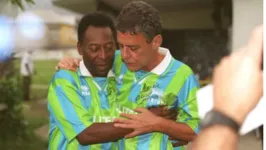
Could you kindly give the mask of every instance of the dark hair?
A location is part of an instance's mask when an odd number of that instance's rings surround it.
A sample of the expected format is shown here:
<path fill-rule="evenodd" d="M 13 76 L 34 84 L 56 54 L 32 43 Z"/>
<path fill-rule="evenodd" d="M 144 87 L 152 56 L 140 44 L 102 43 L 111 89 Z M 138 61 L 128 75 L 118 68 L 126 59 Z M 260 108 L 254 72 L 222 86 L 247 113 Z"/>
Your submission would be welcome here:
<path fill-rule="evenodd" d="M 117 36 L 117 32 L 113 21 L 111 17 L 106 14 L 99 12 L 93 12 L 95 13 L 91 13 L 87 14 L 84 16 L 83 17 L 79 23 L 78 28 L 78 42 L 82 42 L 84 38 L 84 35 L 86 31 L 89 26 L 100 27 L 109 27 L 111 30 L 115 40 L 116 42 Z"/>
<path fill-rule="evenodd" d="M 162 30 L 162 26 L 158 10 L 149 4 L 145 2 L 141 1 L 133 1 L 128 4 L 124 7 L 122 9 L 120 13 L 117 18 L 116 27 L 118 31 L 123 32 L 132 32 L 130 33 L 135 34 L 138 32 L 142 33 L 148 40 L 149 41 L 151 41 L 156 35 L 161 34 Z"/>

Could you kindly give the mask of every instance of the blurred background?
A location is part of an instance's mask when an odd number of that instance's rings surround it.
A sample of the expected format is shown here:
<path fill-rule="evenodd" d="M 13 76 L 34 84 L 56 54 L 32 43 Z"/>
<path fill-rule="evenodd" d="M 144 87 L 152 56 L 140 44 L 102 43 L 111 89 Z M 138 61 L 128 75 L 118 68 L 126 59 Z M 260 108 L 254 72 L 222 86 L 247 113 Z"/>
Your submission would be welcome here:
<path fill-rule="evenodd" d="M 63 58 L 68 56 L 73 57 L 79 57 L 76 49 L 77 35 L 77 25 L 83 14 L 96 11 L 101 11 L 109 14 L 115 19 L 122 7 L 131 0 L 0 0 L 0 136 L 0 149 L 5 150 L 19 149 L 32 150 L 40 150 L 47 149 L 48 125 L 48 121 L 47 102 L 46 98 L 49 83 L 55 71 L 55 67 L 58 61 Z M 192 68 L 199 80 L 201 86 L 211 83 L 211 75 L 213 68 L 223 56 L 230 54 L 232 49 L 236 50 L 247 42 L 251 29 L 255 26 L 262 23 L 263 13 L 263 0 L 144 0 L 157 8 L 160 12 L 163 25 L 163 47 L 169 48 L 173 56 L 187 64 Z M 256 130 L 241 138 L 239 145 L 239 150 L 262 150 L 259 130 Z M 29 75 L 25 75 L 23 68 L 32 70 L 33 74 L 29 77 Z M 25 95 L 24 90 L 29 87 L 29 95 Z M 26 62 L 30 62 L 31 66 L 25 66 Z M 27 79 L 25 83 L 23 79 Z"/>

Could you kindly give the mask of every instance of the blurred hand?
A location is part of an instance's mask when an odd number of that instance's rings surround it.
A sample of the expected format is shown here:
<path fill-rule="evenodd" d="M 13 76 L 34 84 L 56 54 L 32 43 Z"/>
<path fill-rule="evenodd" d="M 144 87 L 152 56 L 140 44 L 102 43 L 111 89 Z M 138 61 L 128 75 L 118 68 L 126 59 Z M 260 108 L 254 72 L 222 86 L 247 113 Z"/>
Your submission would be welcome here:
<path fill-rule="evenodd" d="M 55 68 L 57 71 L 61 68 L 64 69 L 73 71 L 77 72 L 77 67 L 79 67 L 79 62 L 82 60 L 78 59 L 75 59 L 70 57 L 66 57 L 61 60 L 60 61 Z"/>
<path fill-rule="evenodd" d="M 168 109 L 168 106 L 161 106 L 157 107 L 152 107 L 148 109 L 148 110 L 154 114 L 154 115 L 162 117 L 166 119 L 170 119 L 171 120 L 176 121 L 177 117 L 178 114 L 176 109 Z"/>
<path fill-rule="evenodd" d="M 219 65 L 215 68 L 213 81 L 214 87 L 214 109 L 218 110 L 231 117 L 240 124 L 242 124 L 245 118 L 250 111 L 255 107 L 259 100 L 262 96 L 263 92 L 263 73 L 261 69 L 262 58 L 263 52 L 263 27 L 261 26 L 254 30 L 248 43 L 248 44 L 238 51 L 234 52 L 230 56 L 223 58 Z"/>

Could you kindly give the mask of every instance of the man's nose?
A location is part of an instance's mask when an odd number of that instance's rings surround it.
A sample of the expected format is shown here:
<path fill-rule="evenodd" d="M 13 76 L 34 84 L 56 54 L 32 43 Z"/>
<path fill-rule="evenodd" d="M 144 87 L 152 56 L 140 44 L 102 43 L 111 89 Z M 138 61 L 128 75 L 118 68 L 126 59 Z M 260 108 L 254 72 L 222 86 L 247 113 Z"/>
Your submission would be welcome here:
<path fill-rule="evenodd" d="M 130 57 L 128 48 L 126 47 L 122 47 L 124 48 L 120 49 L 121 51 L 121 55 L 123 59 L 126 59 Z"/>
<path fill-rule="evenodd" d="M 107 55 L 106 56 L 106 52 L 102 47 L 101 49 L 98 56 L 100 57 L 98 58 L 105 59 Z"/>

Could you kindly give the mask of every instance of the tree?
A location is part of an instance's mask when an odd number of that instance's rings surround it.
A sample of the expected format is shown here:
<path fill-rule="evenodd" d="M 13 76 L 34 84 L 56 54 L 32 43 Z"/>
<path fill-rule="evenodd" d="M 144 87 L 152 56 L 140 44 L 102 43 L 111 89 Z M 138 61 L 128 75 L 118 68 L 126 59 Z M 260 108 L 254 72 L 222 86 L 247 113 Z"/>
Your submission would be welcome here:
<path fill-rule="evenodd" d="M 25 2 L 29 4 L 35 4 L 34 0 L 9 0 L 9 2 L 10 2 L 14 5 L 18 6 L 20 9 L 24 10 L 24 7 L 23 2 Z"/>

